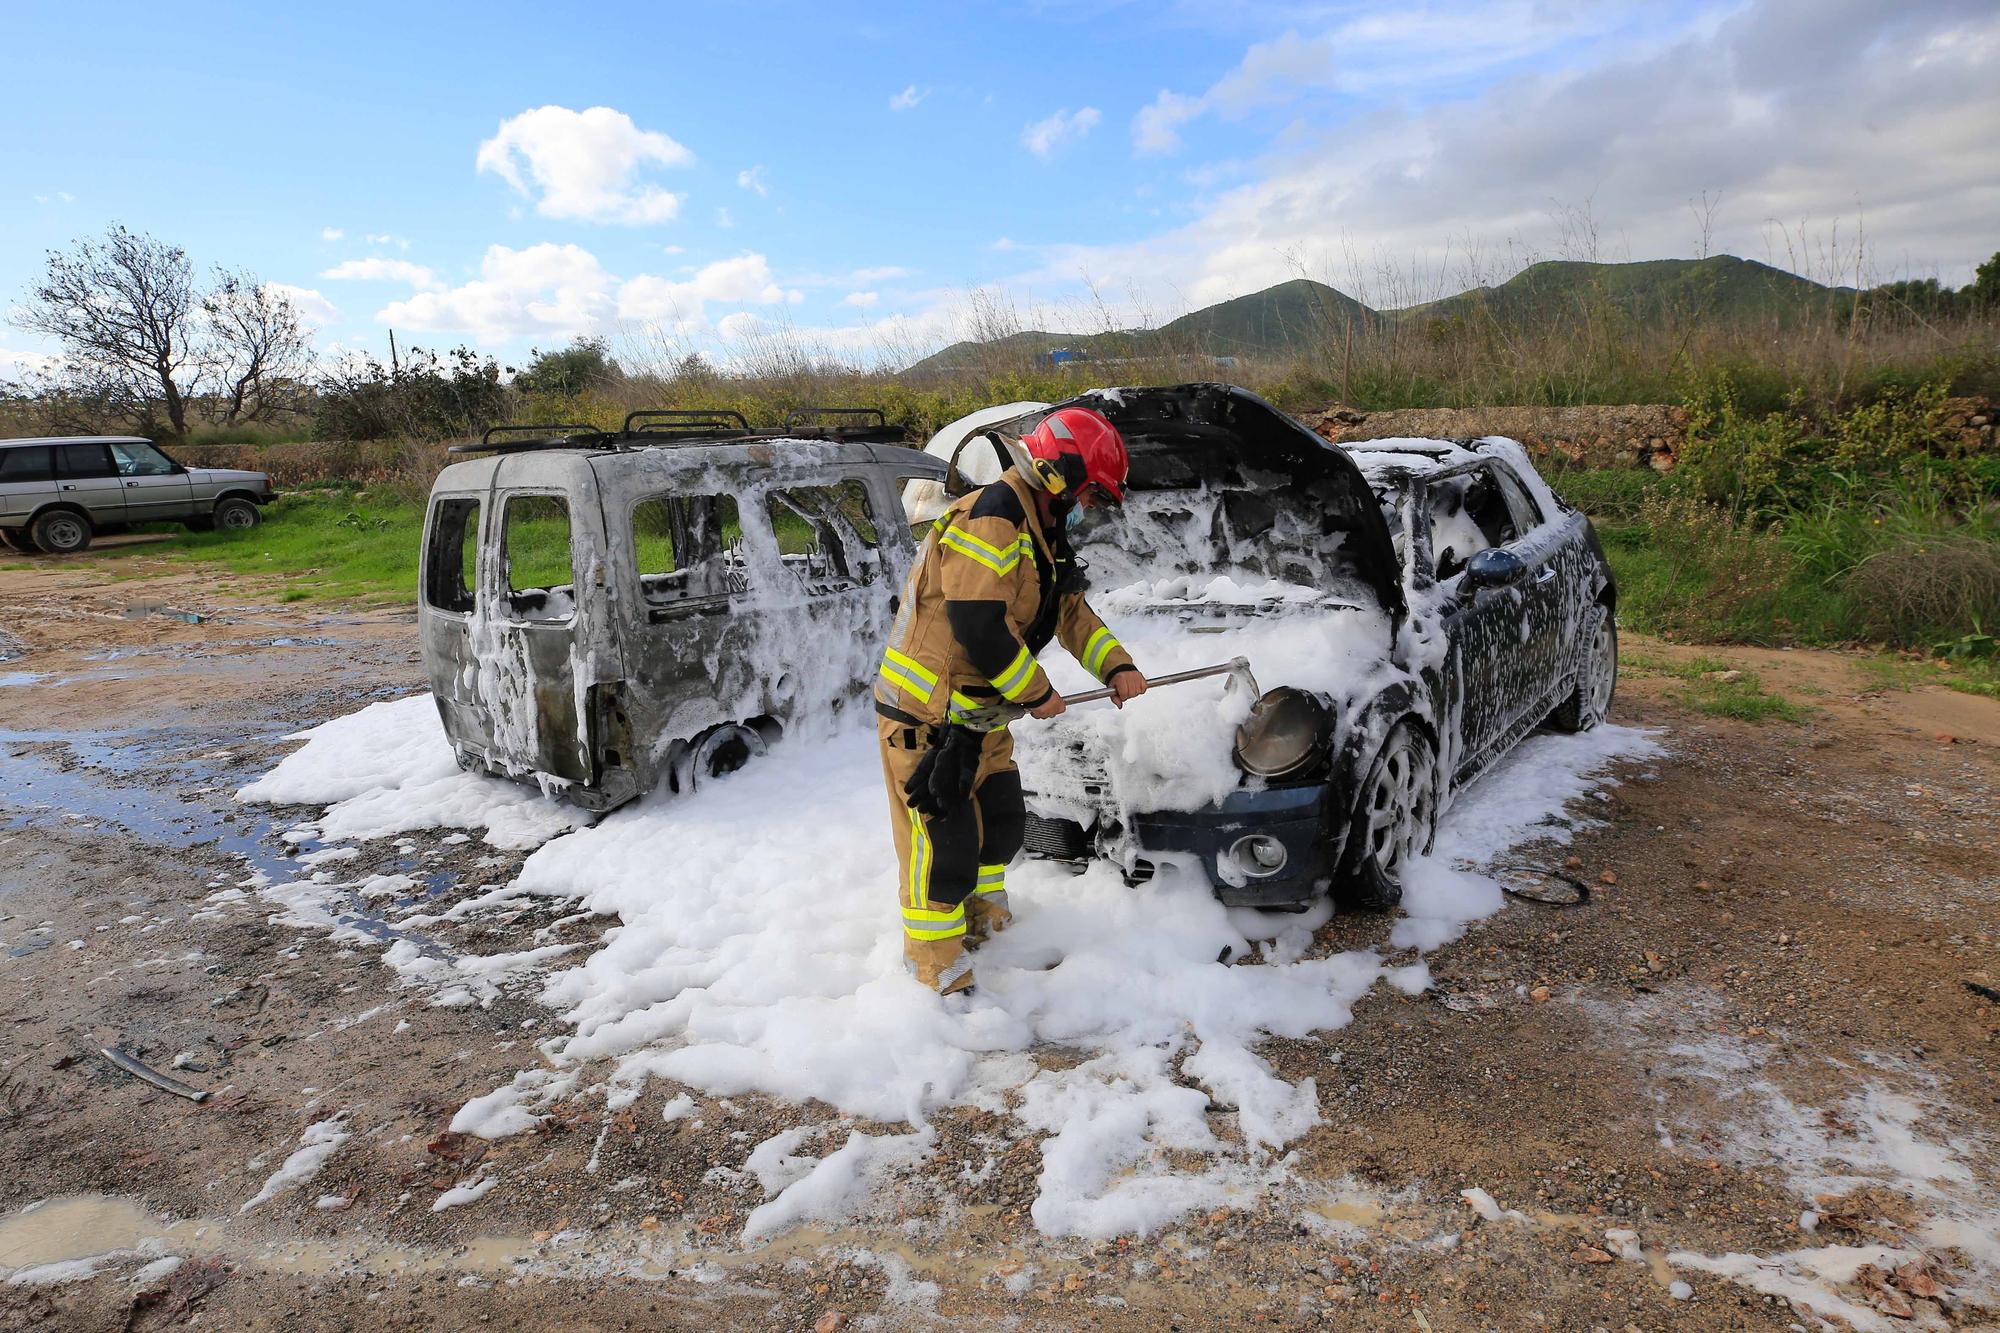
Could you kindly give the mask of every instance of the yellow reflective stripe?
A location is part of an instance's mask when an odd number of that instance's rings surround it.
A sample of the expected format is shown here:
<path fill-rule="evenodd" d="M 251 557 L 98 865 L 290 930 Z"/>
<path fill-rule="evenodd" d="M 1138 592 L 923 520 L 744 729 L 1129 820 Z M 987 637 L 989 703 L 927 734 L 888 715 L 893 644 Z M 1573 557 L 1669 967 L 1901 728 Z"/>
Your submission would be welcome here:
<path fill-rule="evenodd" d="M 885 652 L 885 658 L 910 671 L 930 686 L 935 686 L 938 680 L 937 674 L 924 666 L 921 662 L 893 648 L 887 648 Z"/>
<path fill-rule="evenodd" d="M 885 650 L 885 657 L 878 673 L 885 679 L 909 691 L 927 704 L 931 698 L 939 677 L 915 659 L 892 648 Z"/>
<path fill-rule="evenodd" d="M 992 684 L 1005 697 L 1013 702 L 1019 702 L 1031 683 L 1036 661 L 1024 646 L 1015 658 L 1001 674 L 991 678 Z"/>
<path fill-rule="evenodd" d="M 1119 642 L 1107 628 L 1099 627 L 1090 637 L 1086 645 L 1083 664 L 1095 676 L 1101 677 L 1102 666 L 1112 650 L 1121 646 Z"/>
<path fill-rule="evenodd" d="M 910 937 L 922 940 L 942 939 L 965 934 L 966 923 L 963 905 L 959 904 L 946 911 L 918 908 L 905 908 L 903 912 L 904 929 Z"/>
<path fill-rule="evenodd" d="M 1006 548 L 996 547 L 963 530 L 953 527 L 943 532 L 939 539 L 942 544 L 967 556 L 1001 576 L 1011 573 L 1018 564 L 1021 556 L 1021 548 L 1018 542 Z"/>
<path fill-rule="evenodd" d="M 1004 885 L 1005 865 L 979 866 L 975 890 L 979 894 L 1005 893 Z"/>
<path fill-rule="evenodd" d="M 960 722 L 987 706 L 955 689 L 950 693 L 947 713 L 948 721 Z"/>
<path fill-rule="evenodd" d="M 911 826 L 911 847 L 908 872 L 907 899 L 910 908 L 920 908 L 927 899 L 932 848 L 921 815 L 913 808 L 908 813 Z"/>

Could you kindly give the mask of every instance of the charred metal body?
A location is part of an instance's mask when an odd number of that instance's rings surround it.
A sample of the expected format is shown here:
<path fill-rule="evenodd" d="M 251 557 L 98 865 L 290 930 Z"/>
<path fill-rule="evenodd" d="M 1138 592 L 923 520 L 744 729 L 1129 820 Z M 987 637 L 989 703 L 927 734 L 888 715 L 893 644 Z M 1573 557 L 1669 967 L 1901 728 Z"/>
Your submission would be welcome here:
<path fill-rule="evenodd" d="M 615 433 L 568 426 L 496 431 L 462 451 L 488 455 L 444 468 L 432 488 L 424 535 L 419 622 L 424 661 L 445 729 L 461 765 L 537 784 L 589 810 L 608 810 L 662 784 L 681 789 L 740 765 L 784 732 L 822 726 L 866 688 L 913 547 L 897 498 L 901 483 L 942 476 L 943 466 L 907 446 L 881 420 L 762 433 L 714 414 L 641 413 Z"/>
<path fill-rule="evenodd" d="M 1016 734 L 1030 803 L 1030 853 L 1072 860 L 1107 857 L 1140 881 L 1164 861 L 1198 864 L 1224 902 L 1252 907 L 1302 906 L 1330 887 L 1358 906 L 1389 906 L 1400 897 L 1404 863 L 1424 851 L 1450 798 L 1541 724 L 1581 730 L 1601 720 L 1615 683 L 1615 586 L 1588 519 L 1554 498 L 1513 441 L 1394 441 L 1332 446 L 1251 393 L 1223 385 L 1088 392 L 1071 402 L 1104 412 L 1126 437 L 1133 462 L 1126 516 L 1078 533 L 1077 552 L 1096 567 L 1139 579 L 1204 575 L 1202 551 L 1222 551 L 1257 574 L 1325 594 L 1305 607 L 1163 605 L 1186 633 L 1228 635 L 1276 614 L 1345 617 L 1372 635 L 1366 661 L 1320 689 L 1292 689 L 1251 654 L 1266 693 L 1237 735 L 1238 788 L 1193 808 L 1158 808 L 1119 790 L 1101 754 L 1055 727 Z M 973 433 L 949 460 L 971 480 L 994 467 L 979 456 L 997 443 Z M 1031 431 L 1048 407 L 988 428 L 1002 439 Z M 1107 613 L 1130 643 L 1133 613 Z M 1148 544 L 1142 534 L 1152 524 L 1171 539 Z"/>

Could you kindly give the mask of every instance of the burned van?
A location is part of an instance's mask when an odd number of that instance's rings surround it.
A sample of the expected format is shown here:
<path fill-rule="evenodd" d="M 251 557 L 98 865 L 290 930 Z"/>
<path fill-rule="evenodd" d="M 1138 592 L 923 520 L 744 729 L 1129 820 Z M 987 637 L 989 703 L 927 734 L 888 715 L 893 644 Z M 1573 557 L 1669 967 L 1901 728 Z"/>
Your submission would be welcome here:
<path fill-rule="evenodd" d="M 419 627 L 426 672 L 460 766 L 534 783 L 589 810 L 607 810 L 663 784 L 682 790 L 741 765 L 784 731 L 821 727 L 866 690 L 913 547 L 898 497 L 904 483 L 941 476 L 945 465 L 903 445 L 877 413 L 862 423 L 844 409 L 830 426 L 755 432 L 733 414 L 637 413 L 616 433 L 566 427 L 500 428 L 458 451 L 482 455 L 446 467 L 433 485 L 423 538 Z"/>

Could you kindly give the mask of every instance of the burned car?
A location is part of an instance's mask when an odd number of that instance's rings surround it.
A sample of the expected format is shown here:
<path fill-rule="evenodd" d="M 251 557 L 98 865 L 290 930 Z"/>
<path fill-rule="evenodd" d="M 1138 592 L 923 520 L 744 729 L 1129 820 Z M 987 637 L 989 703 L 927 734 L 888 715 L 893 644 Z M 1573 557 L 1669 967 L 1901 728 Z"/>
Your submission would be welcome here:
<path fill-rule="evenodd" d="M 425 666 L 446 733 L 462 766 L 532 782 L 589 810 L 608 810 L 662 784 L 681 790 L 739 766 L 783 731 L 825 723 L 866 690 L 913 547 L 897 498 L 901 485 L 942 475 L 943 465 L 912 448 L 873 409 L 826 409 L 777 431 L 754 432 L 736 413 L 635 412 L 616 433 L 577 427 L 502 427 L 458 451 L 484 455 L 445 467 L 432 487 L 423 539 L 419 625 Z"/>
<path fill-rule="evenodd" d="M 1330 887 L 1351 904 L 1386 908 L 1399 900 L 1407 861 L 1426 850 L 1451 796 L 1540 725 L 1582 731 L 1603 718 L 1616 684 L 1615 584 L 1588 520 L 1555 498 L 1513 441 L 1382 440 L 1345 448 L 1328 443 L 1254 395 L 1226 385 L 1199 385 L 1090 392 L 1068 403 L 1100 410 L 1125 434 L 1132 462 L 1124 511 L 1088 513 L 1075 534 L 1095 605 L 1150 676 L 1246 657 L 1259 688 L 1191 685 L 1153 691 L 1118 710 L 1085 707 L 1015 729 L 1016 752 L 1028 796 L 1030 853 L 1075 861 L 1106 857 L 1138 882 L 1167 862 L 1197 867 L 1229 905 L 1300 908 Z M 1040 406 L 1002 422 L 942 433 L 930 451 L 953 466 L 945 481 L 916 483 L 904 495 L 914 519 L 952 492 L 988 480 L 1008 463 L 1008 446 L 1054 408 Z M 1090 682 L 1055 658 L 1045 664 L 1065 690 Z"/>

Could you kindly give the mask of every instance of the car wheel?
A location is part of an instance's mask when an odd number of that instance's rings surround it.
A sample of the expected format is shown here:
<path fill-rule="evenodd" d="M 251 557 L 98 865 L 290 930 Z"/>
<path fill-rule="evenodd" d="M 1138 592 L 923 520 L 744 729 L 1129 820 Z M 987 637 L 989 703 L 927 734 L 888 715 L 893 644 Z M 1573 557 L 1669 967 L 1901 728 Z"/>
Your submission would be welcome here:
<path fill-rule="evenodd" d="M 254 528 L 261 523 L 261 512 L 253 502 L 239 497 L 226 497 L 216 505 L 213 516 L 215 528 L 226 531 L 240 531 Z"/>
<path fill-rule="evenodd" d="M 741 769 L 752 759 L 765 753 L 768 747 L 762 733 L 749 726 L 731 723 L 713 727 L 677 755 L 672 765 L 674 791 L 685 793 L 698 790 L 703 784 Z"/>
<path fill-rule="evenodd" d="M 39 515 L 30 526 L 30 533 L 34 546 L 45 554 L 59 555 L 80 552 L 89 546 L 92 535 L 92 526 L 87 518 L 73 511 L 55 510 Z"/>
<path fill-rule="evenodd" d="M 1584 660 L 1574 692 L 1550 714 L 1548 725 L 1558 731 L 1573 733 L 1591 730 L 1606 718 L 1615 691 L 1618 665 L 1616 622 L 1611 609 L 1597 603 L 1586 620 Z"/>
<path fill-rule="evenodd" d="M 1418 727 L 1408 720 L 1396 724 L 1375 756 L 1360 787 L 1350 821 L 1340 896 L 1350 905 L 1370 910 L 1389 910 L 1401 902 L 1405 871 L 1411 859 L 1430 850 L 1437 814 L 1435 747 Z"/>

